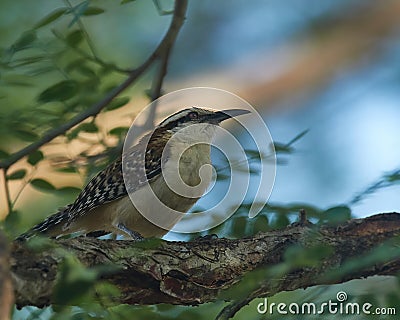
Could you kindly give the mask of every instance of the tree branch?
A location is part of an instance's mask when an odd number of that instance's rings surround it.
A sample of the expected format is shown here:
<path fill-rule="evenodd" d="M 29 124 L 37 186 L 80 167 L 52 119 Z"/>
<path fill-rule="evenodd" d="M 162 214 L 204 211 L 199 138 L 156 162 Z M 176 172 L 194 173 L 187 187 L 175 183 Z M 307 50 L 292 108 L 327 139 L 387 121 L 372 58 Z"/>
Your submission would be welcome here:
<path fill-rule="evenodd" d="M 9 318 L 14 300 L 13 289 L 9 269 L 9 256 L 8 243 L 6 237 L 2 233 L 0 229 L 0 320 L 5 320 Z"/>
<path fill-rule="evenodd" d="M 118 86 L 112 90 L 101 100 L 83 112 L 77 115 L 66 123 L 56 128 L 50 130 L 39 140 L 25 147 L 12 155 L 7 159 L 1 162 L 0 163 L 0 168 L 6 169 L 24 157 L 37 150 L 45 144 L 51 141 L 55 138 L 63 134 L 76 125 L 88 118 L 96 115 L 103 109 L 116 97 L 133 83 L 161 56 L 163 56 L 164 52 L 169 52 L 170 48 L 174 43 L 181 27 L 184 23 L 187 6 L 187 0 L 176 0 L 172 20 L 168 30 L 164 37 L 156 49 L 142 65 L 130 72 L 128 78 Z"/>
<path fill-rule="evenodd" d="M 200 238 L 191 242 L 170 242 L 159 240 L 150 240 L 139 243 L 128 241 L 102 240 L 87 238 L 79 238 L 55 241 L 59 246 L 76 255 L 80 262 L 87 267 L 92 267 L 105 264 L 120 267 L 117 271 L 103 274 L 101 278 L 117 286 L 121 292 L 121 296 L 115 298 L 117 303 L 142 304 L 168 303 L 186 305 L 195 305 L 216 300 L 222 292 L 224 299 L 234 300 L 225 289 L 242 284 L 241 278 L 251 272 L 258 272 L 261 277 L 257 287 L 252 290 L 244 300 L 232 305 L 233 313 L 241 306 L 256 297 L 273 295 L 283 290 L 287 291 L 317 285 L 339 283 L 353 279 L 377 275 L 396 275 L 400 270 L 400 250 L 398 244 L 393 243 L 400 234 L 400 213 L 387 213 L 375 215 L 364 219 L 354 219 L 335 226 L 329 225 L 317 226 L 305 221 L 293 224 L 284 229 L 260 234 L 250 238 L 238 239 L 220 239 Z M 44 306 L 53 302 L 51 293 L 56 282 L 57 271 L 63 258 L 58 248 L 49 248 L 39 252 L 30 249 L 22 243 L 14 242 L 11 253 L 12 257 L 11 269 L 14 282 L 16 301 L 19 307 L 27 305 Z M 290 263 L 290 248 L 296 248 L 295 253 L 302 255 L 303 249 L 312 250 L 317 248 L 318 254 L 323 253 L 314 264 Z M 380 248 L 384 251 L 384 257 L 380 253 L 378 261 L 369 255 Z M 285 273 L 275 274 L 270 270 L 277 270 L 276 266 L 285 266 Z"/>

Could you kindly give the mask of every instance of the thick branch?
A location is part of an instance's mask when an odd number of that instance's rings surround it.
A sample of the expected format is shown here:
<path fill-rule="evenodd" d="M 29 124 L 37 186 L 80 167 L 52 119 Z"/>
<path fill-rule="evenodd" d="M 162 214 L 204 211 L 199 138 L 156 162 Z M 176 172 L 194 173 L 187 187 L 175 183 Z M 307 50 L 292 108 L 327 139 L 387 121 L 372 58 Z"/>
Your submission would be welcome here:
<path fill-rule="evenodd" d="M 0 168 L 6 169 L 24 157 L 39 149 L 41 147 L 55 138 L 65 133 L 70 129 L 88 118 L 96 115 L 102 110 L 115 98 L 138 79 L 153 63 L 155 61 L 166 52 L 168 52 L 175 41 L 180 29 L 183 24 L 187 7 L 187 0 L 176 0 L 173 16 L 169 29 L 156 49 L 142 65 L 130 72 L 128 78 L 118 86 L 109 92 L 104 98 L 73 118 L 71 120 L 64 124 L 48 131 L 41 139 L 25 147 L 12 155 L 7 159 L 1 162 L 0 163 Z"/>
<path fill-rule="evenodd" d="M 254 237 L 234 240 L 201 238 L 191 242 L 171 242 L 161 241 L 146 247 L 146 242 L 136 244 L 130 241 L 121 241 L 80 238 L 55 241 L 62 247 L 73 253 L 85 266 L 90 267 L 105 264 L 120 266 L 121 270 L 103 275 L 103 279 L 116 285 L 122 293 L 116 302 L 132 304 L 143 304 L 166 303 L 193 305 L 216 300 L 221 291 L 239 282 L 244 275 L 256 269 L 267 272 L 269 267 L 285 262 L 285 254 L 290 247 L 311 248 L 317 246 L 329 248 L 328 254 L 320 258 L 315 265 L 296 266 L 273 282 L 269 281 L 260 285 L 254 296 L 272 295 L 282 290 L 293 290 L 321 284 L 339 283 L 352 279 L 376 275 L 394 275 L 400 271 L 400 257 L 398 245 L 389 245 L 390 250 L 385 247 L 386 257 L 380 260 L 350 268 L 346 273 L 334 273 L 349 265 L 353 259 L 361 259 L 375 248 L 400 235 L 400 213 L 385 213 L 362 219 L 354 219 L 337 226 L 327 226 L 317 227 L 308 223 L 296 223 L 282 230 L 259 234 Z M 55 283 L 58 268 L 63 258 L 57 249 L 47 249 L 40 253 L 32 251 L 22 244 L 15 242 L 12 249 L 11 269 L 16 291 L 16 301 L 19 306 L 31 305 L 42 306 L 50 304 L 52 300 L 51 293 Z"/>

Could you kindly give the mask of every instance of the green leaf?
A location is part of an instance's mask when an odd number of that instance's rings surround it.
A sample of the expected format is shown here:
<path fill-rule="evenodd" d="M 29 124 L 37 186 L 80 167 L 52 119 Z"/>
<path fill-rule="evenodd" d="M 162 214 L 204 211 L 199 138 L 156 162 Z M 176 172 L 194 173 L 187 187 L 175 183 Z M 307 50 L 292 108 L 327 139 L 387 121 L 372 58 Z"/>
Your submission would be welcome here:
<path fill-rule="evenodd" d="M 45 180 L 41 179 L 34 179 L 29 183 L 36 189 L 40 191 L 48 192 L 49 191 L 53 191 L 57 189 L 52 185 L 52 184 Z"/>
<path fill-rule="evenodd" d="M 84 12 L 83 16 L 88 16 L 97 15 L 105 12 L 105 10 L 99 7 L 88 7 Z"/>
<path fill-rule="evenodd" d="M 309 132 L 309 129 L 307 129 L 303 131 L 297 135 L 291 140 L 287 143 L 287 146 L 291 146 L 294 143 L 300 139 Z"/>
<path fill-rule="evenodd" d="M 2 79 L 5 84 L 13 86 L 26 87 L 31 87 L 33 82 L 32 83 L 32 78 L 25 75 L 17 74 L 6 74 Z"/>
<path fill-rule="evenodd" d="M 119 97 L 121 98 L 116 98 L 111 101 L 106 108 L 108 111 L 117 109 L 127 104 L 130 100 L 130 98 L 128 97 Z"/>
<path fill-rule="evenodd" d="M 268 218 L 265 214 L 261 215 L 258 215 L 255 219 L 253 230 L 253 234 L 257 234 L 259 232 L 267 232 L 270 230 Z"/>
<path fill-rule="evenodd" d="M 25 130 L 26 129 L 16 129 L 14 132 L 17 137 L 25 141 L 33 141 L 37 140 L 38 136 L 34 132 Z"/>
<path fill-rule="evenodd" d="M 7 179 L 10 180 L 18 180 L 24 178 L 27 172 L 25 169 L 21 169 L 19 170 L 18 170 L 14 172 L 9 175 L 7 175 Z"/>
<path fill-rule="evenodd" d="M 77 196 L 81 191 L 82 190 L 76 187 L 68 186 L 67 187 L 63 187 L 58 189 L 57 191 L 64 196 L 72 195 L 73 196 Z"/>
<path fill-rule="evenodd" d="M 8 230 L 7 231 L 12 237 L 17 236 L 18 233 L 15 231 L 17 230 L 19 225 L 20 225 L 21 219 L 21 215 L 19 211 L 18 211 L 12 210 L 14 211 L 9 212 L 4 221 L 3 227 L 4 225 L 4 230 Z"/>
<path fill-rule="evenodd" d="M 67 8 L 59 8 L 53 11 L 43 18 L 38 22 L 36 24 L 34 27 L 34 29 L 38 29 L 46 25 L 47 25 L 56 20 L 64 14 L 70 9 Z"/>
<path fill-rule="evenodd" d="M 324 212 L 322 214 L 322 219 L 326 219 L 327 223 L 333 225 L 337 225 L 351 219 L 351 210 L 349 207 L 345 206 L 336 206 L 328 209 Z"/>
<path fill-rule="evenodd" d="M 9 157 L 9 155 L 6 151 L 2 150 L 0 150 L 0 159 L 4 159 Z"/>
<path fill-rule="evenodd" d="M 73 167 L 66 167 L 62 168 L 57 168 L 56 170 L 57 172 L 68 173 L 77 173 L 77 168 Z"/>
<path fill-rule="evenodd" d="M 86 76 L 90 78 L 92 78 L 96 77 L 96 74 L 94 70 L 89 67 L 88 67 L 83 64 L 81 64 L 77 69 L 77 71 L 81 73 L 81 74 Z"/>
<path fill-rule="evenodd" d="M 57 282 L 54 288 L 53 295 L 54 302 L 58 307 L 69 304 L 72 305 L 77 305 L 88 298 L 88 295 L 92 289 L 98 277 L 98 272 L 95 270 L 86 268 L 75 258 L 71 256 L 66 256 L 60 265 L 57 276 Z"/>
<path fill-rule="evenodd" d="M 293 152 L 294 150 L 293 148 L 286 144 L 278 143 L 280 142 L 275 142 L 274 144 L 274 148 L 276 153 L 289 153 L 289 154 Z"/>
<path fill-rule="evenodd" d="M 77 47 L 79 44 L 83 39 L 84 38 L 83 33 L 81 30 L 76 30 L 71 32 L 67 35 L 66 40 L 67 44 L 72 47 Z"/>
<path fill-rule="evenodd" d="M 78 21 L 79 19 L 84 13 L 89 5 L 89 0 L 86 0 L 84 1 L 72 8 L 72 13 L 73 11 L 74 16 L 70 23 L 69 23 L 68 27 L 70 27 Z"/>
<path fill-rule="evenodd" d="M 98 128 L 95 123 L 91 122 L 89 123 L 84 123 L 78 126 L 79 131 L 82 131 L 92 133 L 98 132 Z"/>
<path fill-rule="evenodd" d="M 147 238 L 142 241 L 138 242 L 135 242 L 134 246 L 136 247 L 134 248 L 140 248 L 152 250 L 159 248 L 162 245 L 163 241 L 162 239 L 154 238 Z"/>
<path fill-rule="evenodd" d="M 40 150 L 36 150 L 28 156 L 28 163 L 34 166 L 35 165 L 42 160 L 43 160 L 44 157 L 42 152 Z"/>
<path fill-rule="evenodd" d="M 285 227 L 290 224 L 290 220 L 289 220 L 287 215 L 285 214 L 277 214 L 277 217 L 275 221 L 274 222 L 274 228 L 280 229 Z"/>
<path fill-rule="evenodd" d="M 299 245 L 293 245 L 288 248 L 284 255 L 285 261 L 293 268 L 310 267 L 314 267 L 321 264 L 324 258 L 329 257 L 333 252 L 333 248 L 325 244 L 317 244 L 313 246 L 305 248 Z"/>
<path fill-rule="evenodd" d="M 18 59 L 14 60 L 13 63 L 13 67 L 15 68 L 27 65 L 36 63 L 41 61 L 44 60 L 44 56 L 38 55 L 40 56 L 34 56 Z"/>
<path fill-rule="evenodd" d="M 240 217 L 240 216 L 233 219 L 232 224 L 231 230 L 230 230 L 235 237 L 240 237 L 244 236 L 247 222 L 248 222 L 248 218 L 246 217 Z"/>
<path fill-rule="evenodd" d="M 128 132 L 129 128 L 127 127 L 116 127 L 109 131 L 109 134 L 117 136 L 121 136 L 126 134 Z"/>
<path fill-rule="evenodd" d="M 259 151 L 257 150 L 253 150 L 247 149 L 249 150 L 245 150 L 246 155 L 250 158 L 253 159 L 261 159 L 261 155 Z"/>
<path fill-rule="evenodd" d="M 38 102 L 44 103 L 54 101 L 64 101 L 69 99 L 73 97 L 78 91 L 78 86 L 76 81 L 72 80 L 64 80 L 48 88 L 41 93 L 38 98 Z"/>
<path fill-rule="evenodd" d="M 33 42 L 37 39 L 36 33 L 34 30 L 30 30 L 23 33 L 19 39 L 12 45 L 12 50 L 15 52 L 23 50 L 29 48 Z"/>
<path fill-rule="evenodd" d="M 122 5 L 123 4 L 125 4 L 136 1 L 134 0 L 123 0 L 119 3 Z"/>
<path fill-rule="evenodd" d="M 79 125 L 74 129 L 69 132 L 66 136 L 67 136 L 68 140 L 72 140 L 76 138 L 80 132 L 83 132 L 94 133 L 98 132 L 98 128 L 95 123 L 91 122 L 89 123 L 83 123 Z"/>
<path fill-rule="evenodd" d="M 81 66 L 86 62 L 86 59 L 81 58 L 74 60 L 70 62 L 69 62 L 65 68 L 66 71 L 70 72 L 74 70 L 79 68 Z"/>
<path fill-rule="evenodd" d="M 385 177 L 388 182 L 395 182 L 400 180 L 400 172 L 397 171 L 397 172 L 390 174 Z"/>
<path fill-rule="evenodd" d="M 217 179 L 218 181 L 222 181 L 230 179 L 230 177 L 231 176 L 227 175 L 221 173 L 217 173 Z"/>

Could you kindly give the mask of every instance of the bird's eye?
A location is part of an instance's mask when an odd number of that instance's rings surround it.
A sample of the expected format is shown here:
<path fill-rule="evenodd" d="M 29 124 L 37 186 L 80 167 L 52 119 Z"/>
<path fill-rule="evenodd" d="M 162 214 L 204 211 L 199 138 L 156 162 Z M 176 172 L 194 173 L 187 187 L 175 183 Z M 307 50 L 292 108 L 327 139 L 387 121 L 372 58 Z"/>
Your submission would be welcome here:
<path fill-rule="evenodd" d="M 192 120 L 198 119 L 198 113 L 193 111 L 194 112 L 190 112 L 188 115 L 188 117 L 191 121 Z"/>

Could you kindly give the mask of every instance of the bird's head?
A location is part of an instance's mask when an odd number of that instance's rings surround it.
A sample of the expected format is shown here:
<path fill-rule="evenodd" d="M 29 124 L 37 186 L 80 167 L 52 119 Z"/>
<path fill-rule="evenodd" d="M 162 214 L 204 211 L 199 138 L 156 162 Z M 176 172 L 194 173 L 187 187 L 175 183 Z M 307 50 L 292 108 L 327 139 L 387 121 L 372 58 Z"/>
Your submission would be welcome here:
<path fill-rule="evenodd" d="M 187 143 L 211 142 L 212 136 L 213 138 L 217 126 L 222 122 L 240 115 L 250 113 L 250 111 L 241 109 L 230 109 L 221 111 L 209 109 L 204 109 L 196 107 L 193 107 L 181 110 L 164 119 L 156 128 L 153 134 L 153 139 L 169 140 L 172 136 L 179 141 Z"/>
<path fill-rule="evenodd" d="M 192 107 L 190 108 L 184 109 L 177 112 L 167 118 L 160 123 L 158 127 L 163 129 L 172 131 L 173 133 L 177 132 L 182 129 L 196 124 L 208 124 L 212 126 L 219 125 L 222 121 L 241 115 L 245 114 L 250 113 L 250 111 L 241 109 L 231 109 L 219 111 L 210 109 L 204 109 L 196 107 Z M 209 126 L 205 126 L 206 129 Z"/>

